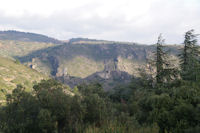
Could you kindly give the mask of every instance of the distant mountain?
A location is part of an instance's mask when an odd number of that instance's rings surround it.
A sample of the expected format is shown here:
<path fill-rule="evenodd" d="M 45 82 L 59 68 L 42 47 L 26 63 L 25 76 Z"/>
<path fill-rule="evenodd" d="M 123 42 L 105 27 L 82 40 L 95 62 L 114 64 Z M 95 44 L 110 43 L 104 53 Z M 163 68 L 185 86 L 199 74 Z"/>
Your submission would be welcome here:
<path fill-rule="evenodd" d="M 17 58 L 24 63 L 40 72 L 56 77 L 68 76 L 81 78 L 84 79 L 93 79 L 91 78 L 87 78 L 96 73 L 98 75 L 102 72 L 105 76 L 100 77 L 106 79 L 107 73 L 111 73 L 113 71 L 121 72 L 125 72 L 138 78 L 139 74 L 138 69 L 146 65 L 146 61 L 151 57 L 156 47 L 152 45 L 122 44 L 113 43 L 115 44 L 78 44 L 66 43 L 66 44 L 48 48 L 36 51 L 26 56 Z M 170 51 L 172 57 L 176 58 L 176 54 L 178 54 L 179 47 L 175 46 L 170 46 L 166 48 Z M 116 76 L 120 76 L 120 74 L 110 74 Z M 93 77 L 96 75 L 92 76 Z"/>
<path fill-rule="evenodd" d="M 96 39 L 82 38 L 72 38 L 68 41 L 67 42 L 67 43 L 74 44 L 132 44 L 133 45 L 138 43 L 128 42 L 123 42 L 115 41 L 101 40 Z"/>
<path fill-rule="evenodd" d="M 21 32 L 12 30 L 7 30 L 9 31 L 0 31 L 0 40 L 10 40 L 21 41 L 36 42 L 52 43 L 57 44 L 62 44 L 63 42 L 59 40 L 43 35 L 34 33 L 25 32 Z"/>
<path fill-rule="evenodd" d="M 5 99 L 5 95 L 12 92 L 13 89 L 19 84 L 24 85 L 22 86 L 26 87 L 27 91 L 31 91 L 32 87 L 34 83 L 34 82 L 38 82 L 43 79 L 47 79 L 49 77 L 36 71 L 28 67 L 21 64 L 17 61 L 14 61 L 0 56 L 0 103 L 2 103 Z"/>
<path fill-rule="evenodd" d="M 71 38 L 69 41 L 69 43 L 86 43 L 91 42 L 95 43 L 99 42 L 103 43 L 102 42 L 110 43 L 114 41 L 99 40 L 95 39 L 83 38 Z"/>
<path fill-rule="evenodd" d="M 118 42 L 102 40 L 91 39 L 85 38 L 73 38 L 60 45 L 51 43 L 37 42 L 32 42 L 13 40 L 0 40 L 0 55 L 6 55 L 11 57 L 19 59 L 20 61 L 33 69 L 37 70 L 37 71 L 56 78 L 72 86 L 79 83 L 97 81 L 104 84 L 104 86 L 110 88 L 113 84 L 122 83 L 126 83 L 131 80 L 131 76 L 139 77 L 139 69 L 147 65 L 146 63 L 147 59 L 151 58 L 155 49 L 155 45 L 145 45 L 129 42 Z M 174 64 L 178 64 L 176 55 L 179 53 L 180 46 L 172 45 L 166 47 L 166 50 L 169 50 L 171 55 L 175 60 Z M 12 31 L 13 36 L 17 36 L 18 32 Z M 35 39 L 30 36 L 30 40 L 38 41 Z M 9 39 L 14 38 L 8 34 Z"/>

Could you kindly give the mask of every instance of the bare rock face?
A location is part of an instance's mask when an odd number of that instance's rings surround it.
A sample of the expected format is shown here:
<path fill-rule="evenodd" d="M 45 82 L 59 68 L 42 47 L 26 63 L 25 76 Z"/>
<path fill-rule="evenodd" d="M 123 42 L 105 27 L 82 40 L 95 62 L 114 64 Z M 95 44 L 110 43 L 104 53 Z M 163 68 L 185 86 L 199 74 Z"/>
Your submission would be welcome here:
<path fill-rule="evenodd" d="M 32 61 L 27 63 L 26 65 L 31 68 L 37 70 L 37 67 L 36 58 L 32 58 Z"/>
<path fill-rule="evenodd" d="M 101 76 L 105 74 L 106 75 L 105 72 L 104 71 L 100 72 L 98 72 L 86 78 L 86 79 L 91 80 L 95 78 L 95 77 L 99 77 L 105 80 L 111 80 L 121 82 L 122 81 L 126 81 L 124 80 L 129 81 L 132 77 L 132 76 L 126 72 L 121 71 L 117 70 L 113 71 L 110 71 L 107 75 L 107 76 Z"/>
<path fill-rule="evenodd" d="M 32 69 L 36 69 L 37 68 L 37 64 L 35 63 L 36 59 L 34 57 L 32 60 L 31 66 L 30 66 Z"/>
<path fill-rule="evenodd" d="M 111 72 L 113 71 L 117 71 L 118 69 L 117 62 L 119 61 L 116 59 L 112 60 L 104 60 L 104 70 L 101 72 L 97 72 L 96 74 L 100 77 L 104 79 L 108 79 L 112 77 Z"/>
<path fill-rule="evenodd" d="M 68 76 L 67 67 L 61 68 L 63 67 L 59 67 L 57 70 L 56 77 L 67 76 Z"/>
<path fill-rule="evenodd" d="M 103 79 L 109 79 L 111 76 L 110 71 L 104 71 L 102 72 L 97 72 L 96 74 Z"/>
<path fill-rule="evenodd" d="M 85 78 L 73 77 L 68 75 L 63 77 L 57 77 L 55 78 L 62 82 L 67 84 L 68 85 L 73 88 L 73 87 L 84 83 L 85 84 L 94 83 L 92 82 L 97 82 L 102 84 L 105 90 L 109 90 L 116 86 L 130 83 L 133 76 L 127 73 L 122 71 L 117 70 L 115 71 L 109 71 L 109 73 L 104 72 L 106 71 L 97 72 Z"/>

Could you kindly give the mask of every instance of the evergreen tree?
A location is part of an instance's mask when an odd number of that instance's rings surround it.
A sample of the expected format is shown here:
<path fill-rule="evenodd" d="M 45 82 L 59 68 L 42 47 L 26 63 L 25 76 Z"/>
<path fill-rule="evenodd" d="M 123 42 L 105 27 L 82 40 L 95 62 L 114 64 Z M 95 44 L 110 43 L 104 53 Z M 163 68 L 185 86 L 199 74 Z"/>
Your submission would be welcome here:
<path fill-rule="evenodd" d="M 200 55 L 197 45 L 197 34 L 194 34 L 194 30 L 191 30 L 187 32 L 186 31 L 184 43 L 184 47 L 180 55 L 180 60 L 181 72 L 181 76 L 183 80 L 197 81 L 198 80 L 199 68 L 199 53 Z"/>
<path fill-rule="evenodd" d="M 156 46 L 155 58 L 156 72 L 156 80 L 157 84 L 162 84 L 167 82 L 168 81 L 174 80 L 172 79 L 177 76 L 176 68 L 172 67 L 171 63 L 170 63 L 171 61 L 169 59 L 168 52 L 164 50 L 164 46 L 163 45 L 165 40 L 162 38 L 162 34 L 160 34 L 158 38 L 158 40 Z"/>
<path fill-rule="evenodd" d="M 161 33 L 158 38 L 158 40 L 156 46 L 156 54 L 155 52 L 156 58 L 156 79 L 157 83 L 162 83 L 163 81 L 163 72 L 165 63 L 165 59 L 164 59 L 166 54 L 163 50 L 163 48 L 164 38 L 163 40 Z"/>

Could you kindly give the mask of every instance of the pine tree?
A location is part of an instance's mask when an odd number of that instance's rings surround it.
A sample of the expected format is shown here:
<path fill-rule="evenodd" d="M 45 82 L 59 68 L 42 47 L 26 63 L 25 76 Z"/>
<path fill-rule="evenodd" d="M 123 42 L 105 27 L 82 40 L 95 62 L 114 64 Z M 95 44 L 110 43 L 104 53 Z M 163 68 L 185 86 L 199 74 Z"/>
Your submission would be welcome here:
<path fill-rule="evenodd" d="M 155 52 L 156 58 L 156 79 L 157 83 L 162 83 L 163 81 L 163 72 L 164 68 L 163 68 L 165 63 L 164 60 L 165 54 L 166 54 L 163 50 L 163 44 L 165 40 L 163 39 L 161 33 L 158 38 L 158 40 L 156 46 L 156 54 Z"/>
<path fill-rule="evenodd" d="M 173 80 L 173 78 L 177 76 L 177 71 L 176 71 L 177 69 L 171 66 L 171 61 L 169 60 L 169 56 L 167 51 L 164 50 L 165 47 L 163 45 L 165 41 L 162 37 L 162 34 L 160 34 L 158 38 L 158 40 L 156 46 L 155 58 L 156 70 L 156 80 L 157 84 L 162 84 L 168 81 L 168 82 L 172 80 Z"/>
<path fill-rule="evenodd" d="M 182 79 L 185 80 L 196 81 L 198 80 L 199 68 L 199 55 L 200 55 L 197 44 L 197 34 L 194 34 L 194 30 L 191 30 L 187 32 L 186 31 L 184 43 L 184 48 L 183 48 L 181 53 L 180 56 L 181 75 Z"/>

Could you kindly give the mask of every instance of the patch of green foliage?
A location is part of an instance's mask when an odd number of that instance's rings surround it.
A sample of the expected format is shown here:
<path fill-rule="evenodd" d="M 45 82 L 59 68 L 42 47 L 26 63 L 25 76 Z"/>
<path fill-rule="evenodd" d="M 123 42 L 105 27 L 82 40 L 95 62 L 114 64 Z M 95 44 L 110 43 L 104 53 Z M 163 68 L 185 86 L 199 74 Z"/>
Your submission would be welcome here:
<path fill-rule="evenodd" d="M 7 104 L 1 107 L 0 112 L 0 131 L 9 133 L 18 132 L 26 132 L 33 133 L 37 132 L 46 133 L 62 133 L 66 132 L 71 133 L 101 133 L 105 132 L 112 133 L 129 133 L 136 132 L 134 133 L 151 132 L 157 132 L 158 129 L 157 126 L 143 126 L 139 125 L 136 119 L 128 114 L 128 106 L 124 103 L 114 103 L 104 91 L 101 85 L 97 83 L 89 85 L 84 85 L 78 86 L 78 91 L 77 89 L 73 90 L 77 93 L 69 93 L 71 89 L 53 80 L 47 80 L 35 85 L 32 93 L 26 92 L 24 87 L 20 86 L 13 90 L 12 94 L 7 95 Z"/>

